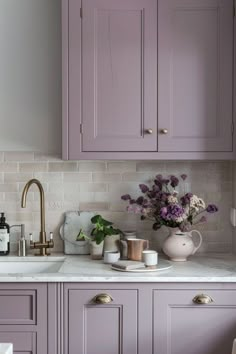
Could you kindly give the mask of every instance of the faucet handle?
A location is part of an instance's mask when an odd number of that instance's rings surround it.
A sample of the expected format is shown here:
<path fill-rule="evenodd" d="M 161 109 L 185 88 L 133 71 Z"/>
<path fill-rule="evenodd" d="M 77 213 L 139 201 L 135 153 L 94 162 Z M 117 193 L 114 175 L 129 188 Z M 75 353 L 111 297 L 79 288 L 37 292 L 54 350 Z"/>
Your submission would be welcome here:
<path fill-rule="evenodd" d="M 50 232 L 50 240 L 53 240 L 53 232 Z"/>
<path fill-rule="evenodd" d="M 34 234 L 30 233 L 29 232 L 30 242 L 33 241 L 33 235 Z"/>

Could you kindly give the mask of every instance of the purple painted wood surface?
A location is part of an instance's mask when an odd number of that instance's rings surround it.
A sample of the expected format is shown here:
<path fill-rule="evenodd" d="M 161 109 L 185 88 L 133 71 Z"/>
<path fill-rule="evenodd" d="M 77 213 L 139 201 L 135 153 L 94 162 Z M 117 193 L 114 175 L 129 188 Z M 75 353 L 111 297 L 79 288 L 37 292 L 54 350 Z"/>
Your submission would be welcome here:
<path fill-rule="evenodd" d="M 137 354 L 138 349 L 137 304 L 137 290 L 130 290 L 102 289 L 99 287 L 92 289 L 73 289 L 73 285 L 71 290 L 70 288 L 65 298 L 65 304 L 68 300 L 68 309 L 64 308 L 65 318 L 65 337 L 67 337 L 64 354 L 112 354 Z M 100 293 L 109 293 L 115 301 L 111 303 L 103 305 L 92 304 L 93 297 Z"/>
<path fill-rule="evenodd" d="M 21 283 L 0 283 L 0 342 L 8 342 L 13 343 L 14 353 L 35 354 L 47 354 L 47 348 L 48 344 L 47 339 L 47 309 L 48 305 L 47 298 L 47 284 Z"/>
<path fill-rule="evenodd" d="M 83 126 L 82 151 L 157 151 L 156 129 L 157 125 L 156 91 L 157 77 L 157 0 L 88 0 L 83 3 L 82 34 L 82 71 L 83 75 L 82 86 L 82 120 Z M 145 133 L 148 128 L 153 128 L 153 134 Z"/>
<path fill-rule="evenodd" d="M 174 290 L 170 291 L 164 290 L 155 290 L 153 295 L 154 301 L 153 321 L 154 325 L 153 332 L 154 354 L 180 354 L 184 353 L 193 354 L 231 354 L 233 340 L 236 333 L 236 297 L 235 291 L 225 290 L 189 290 Z M 198 294 L 203 292 L 212 297 L 214 302 L 208 305 L 196 305 L 191 300 Z"/>
<path fill-rule="evenodd" d="M 202 1 L 196 0 L 160 0 L 158 11 L 158 44 L 159 48 L 158 55 L 158 110 L 159 126 L 158 151 L 169 151 L 232 151 L 232 124 L 233 116 L 232 112 L 233 64 L 233 0 L 206 0 Z M 162 134 L 161 129 L 167 129 L 169 134 Z"/>
<path fill-rule="evenodd" d="M 36 333 L 26 332 L 18 331 L 20 332 L 9 331 L 7 330 L 3 332 L 0 331 L 0 342 L 5 343 L 3 342 L 13 343 L 13 353 L 16 354 L 20 353 L 25 354 L 36 354 L 37 352 L 37 348 L 36 343 L 37 339 L 36 337 Z"/>
<path fill-rule="evenodd" d="M 129 159 L 235 159 L 235 153 L 230 152 L 232 145 L 232 111 L 232 63 L 233 21 L 232 17 L 233 5 L 233 0 L 220 1 L 214 0 L 200 1 L 192 0 L 187 2 L 183 0 L 163 1 L 159 2 L 159 121 L 158 128 L 159 152 L 145 152 L 143 148 L 138 152 L 97 152 L 83 152 L 80 132 L 81 112 L 81 30 L 82 22 L 80 18 L 81 0 L 70 0 L 70 10 L 68 6 L 68 0 L 62 0 L 63 50 L 63 159 Z M 179 41 L 182 49 L 186 49 L 186 44 L 190 43 L 189 54 L 194 53 L 193 40 L 198 40 L 195 48 L 200 56 L 195 56 L 195 60 L 190 62 L 194 70 L 189 69 L 187 54 L 184 62 L 178 59 L 186 50 L 181 51 L 175 43 Z M 219 64 L 217 75 L 219 85 L 219 95 L 214 88 L 216 64 Z M 176 21 L 171 21 L 175 5 L 181 8 L 177 12 Z M 160 134 L 161 128 L 168 128 L 169 134 L 165 135 Z M 215 30 L 219 29 L 219 20 L 221 24 L 217 44 Z M 181 37 L 180 32 L 182 28 L 187 28 L 185 36 Z M 219 45 L 219 56 L 211 56 Z M 175 90 L 171 90 L 171 82 L 175 76 Z M 165 40 L 172 34 L 175 40 Z M 170 53 L 174 48 L 176 56 L 172 57 Z M 199 75 L 203 68 L 207 76 Z M 173 102 L 176 109 L 169 110 Z M 200 20 L 201 26 L 193 26 Z M 210 48 L 203 53 L 204 46 Z M 185 93 L 189 98 L 181 99 Z M 174 122 L 172 111 L 177 117 Z M 154 131 L 155 138 L 157 142 L 157 132 Z M 69 48 L 73 55 L 68 56 Z M 216 19 L 216 12 L 220 15 Z M 203 30 L 207 30 L 206 37 Z M 186 11 L 180 10 L 187 7 Z M 190 75 L 185 72 L 190 70 Z M 217 115 L 211 114 L 216 111 Z M 71 71 L 75 75 L 70 75 Z M 207 117 L 206 122 L 203 117 Z M 177 28 L 173 29 L 174 24 Z M 199 62 L 199 71 L 197 62 Z M 197 120 L 193 119 L 197 116 Z"/>

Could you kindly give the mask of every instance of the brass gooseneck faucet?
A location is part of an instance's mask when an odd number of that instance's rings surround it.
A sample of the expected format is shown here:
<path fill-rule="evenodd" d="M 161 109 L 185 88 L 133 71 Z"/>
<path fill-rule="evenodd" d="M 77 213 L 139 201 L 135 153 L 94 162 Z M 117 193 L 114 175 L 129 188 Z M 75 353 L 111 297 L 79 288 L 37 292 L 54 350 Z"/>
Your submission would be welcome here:
<path fill-rule="evenodd" d="M 40 253 L 35 255 L 46 256 L 51 254 L 47 252 L 48 247 L 49 248 L 53 248 L 54 247 L 54 243 L 52 237 L 52 233 L 48 242 L 46 239 L 45 224 L 45 204 L 44 191 L 42 185 L 39 180 L 35 179 L 30 179 L 26 184 L 23 191 L 22 196 L 21 203 L 21 207 L 24 208 L 26 207 L 26 200 L 27 194 L 29 189 L 32 184 L 36 184 L 39 190 L 40 196 L 40 212 L 41 230 L 39 236 L 39 242 L 33 242 L 33 240 L 30 240 L 30 248 L 33 249 L 39 249 Z"/>

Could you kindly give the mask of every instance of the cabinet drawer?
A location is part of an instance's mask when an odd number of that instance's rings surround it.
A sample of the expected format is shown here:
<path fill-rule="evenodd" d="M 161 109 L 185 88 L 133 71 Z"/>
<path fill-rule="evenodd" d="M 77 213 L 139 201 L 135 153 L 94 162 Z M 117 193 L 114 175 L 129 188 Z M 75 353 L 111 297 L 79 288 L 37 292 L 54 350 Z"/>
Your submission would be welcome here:
<path fill-rule="evenodd" d="M 3 324 L 14 325 L 18 324 L 23 325 L 31 325 L 36 324 L 36 290 L 21 290 L 17 289 L 15 290 L 11 289 L 1 290 L 0 288 L 0 325 Z"/>
<path fill-rule="evenodd" d="M 36 333 L 26 332 L 28 333 L 20 332 L 1 332 L 0 330 L 0 342 L 3 343 L 12 343 L 13 345 L 13 353 L 16 354 L 31 354 L 36 353 Z"/>

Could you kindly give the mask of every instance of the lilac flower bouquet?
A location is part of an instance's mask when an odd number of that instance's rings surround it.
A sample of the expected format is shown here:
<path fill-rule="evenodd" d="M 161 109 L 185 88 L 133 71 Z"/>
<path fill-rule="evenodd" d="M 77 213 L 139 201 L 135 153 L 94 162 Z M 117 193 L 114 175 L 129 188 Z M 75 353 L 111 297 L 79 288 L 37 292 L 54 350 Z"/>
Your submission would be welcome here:
<path fill-rule="evenodd" d="M 176 176 L 172 175 L 168 178 L 165 178 L 161 175 L 157 175 L 154 180 L 154 184 L 150 188 L 144 184 L 140 184 L 139 187 L 143 195 L 138 197 L 137 199 L 133 199 L 129 194 L 123 195 L 121 199 L 129 202 L 127 209 L 130 212 L 141 214 L 141 219 L 143 220 L 148 219 L 154 221 L 153 228 L 155 231 L 164 225 L 171 228 L 178 228 L 182 231 L 188 231 L 192 226 L 206 221 L 206 217 L 202 214 L 206 212 L 209 213 L 214 213 L 218 211 L 217 206 L 213 204 L 205 205 L 205 201 L 192 193 L 187 193 L 180 197 L 178 193 L 175 189 L 179 184 L 179 180 Z M 180 176 L 183 182 L 187 179 L 187 175 L 183 174 Z"/>

